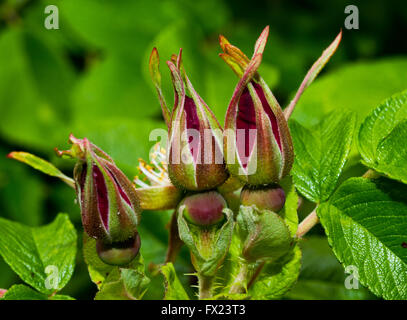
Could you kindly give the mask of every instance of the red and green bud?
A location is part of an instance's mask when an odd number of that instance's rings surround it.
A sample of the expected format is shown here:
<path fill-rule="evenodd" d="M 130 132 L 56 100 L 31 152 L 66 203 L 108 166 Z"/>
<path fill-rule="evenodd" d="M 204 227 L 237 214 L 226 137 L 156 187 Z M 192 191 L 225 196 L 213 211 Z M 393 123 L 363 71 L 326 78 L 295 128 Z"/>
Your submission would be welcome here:
<path fill-rule="evenodd" d="M 74 175 L 75 187 L 81 211 L 83 225 L 86 232 L 89 236 L 97 239 L 100 253 L 108 247 L 112 249 L 116 246 L 118 250 L 122 249 L 122 245 L 127 246 L 132 241 L 138 238 L 137 227 L 140 218 L 139 213 L 139 202 L 135 194 L 133 185 L 120 169 L 118 169 L 111 157 L 87 139 L 77 139 L 71 135 L 69 141 L 73 145 L 71 150 L 58 152 L 59 155 L 67 155 L 78 159 L 74 169 Z M 139 252 L 133 246 L 127 255 L 134 258 L 134 252 Z M 110 255 L 116 255 L 116 253 L 110 253 Z M 129 251 L 126 249 L 123 254 Z"/>
<path fill-rule="evenodd" d="M 241 204 L 245 206 L 250 206 L 254 205 L 260 210 L 270 210 L 274 212 L 279 212 L 284 206 L 286 198 L 284 190 L 280 186 L 276 185 L 278 186 L 266 187 L 259 189 L 252 189 L 248 187 L 243 188 L 240 196 Z"/>
<path fill-rule="evenodd" d="M 210 190 L 222 184 L 228 177 L 222 151 L 223 132 L 219 123 L 210 109 L 193 87 L 183 68 L 181 57 L 182 51 L 167 62 L 171 72 L 175 95 L 174 107 L 171 113 L 171 121 L 168 120 L 170 112 L 161 93 L 160 82 L 160 75 L 158 69 L 158 54 L 155 48 L 150 57 L 150 71 L 159 95 L 164 117 L 169 128 L 168 165 L 168 173 L 172 183 L 179 188 L 194 191 Z"/>
<path fill-rule="evenodd" d="M 219 193 L 214 191 L 209 191 L 211 192 L 200 193 L 188 196 L 183 199 L 179 204 L 179 208 L 183 208 L 183 213 L 186 220 L 193 224 L 203 226 L 210 226 L 218 223 L 224 220 L 225 216 L 224 217 L 223 209 L 227 208 L 227 204 L 225 200 Z"/>
<path fill-rule="evenodd" d="M 107 264 L 120 266 L 129 264 L 137 255 L 139 251 L 141 244 L 139 235 L 136 231 L 135 235 L 127 240 L 119 242 L 107 243 L 97 240 L 96 245 L 96 249 L 99 256 L 101 260 Z"/>
<path fill-rule="evenodd" d="M 251 60 L 239 49 L 231 44 L 221 35 L 220 43 L 224 53 L 220 54 L 222 58 L 240 78 L 233 95 L 227 111 L 225 122 L 225 136 L 224 143 L 225 157 L 230 173 L 238 177 L 249 185 L 256 185 L 277 183 L 290 172 L 294 157 L 292 142 L 286 119 L 280 106 L 269 88 L 257 71 L 262 59 L 263 52 L 268 36 L 268 26 L 257 40 L 253 56 Z"/>

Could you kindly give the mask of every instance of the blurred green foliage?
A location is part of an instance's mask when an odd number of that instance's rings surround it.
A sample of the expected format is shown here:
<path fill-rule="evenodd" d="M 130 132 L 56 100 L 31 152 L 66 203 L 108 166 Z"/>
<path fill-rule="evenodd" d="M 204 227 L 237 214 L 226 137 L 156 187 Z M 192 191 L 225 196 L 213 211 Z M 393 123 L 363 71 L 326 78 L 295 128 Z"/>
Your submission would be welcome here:
<path fill-rule="evenodd" d="M 15 150 L 29 151 L 50 160 L 69 175 L 74 163 L 57 159 L 52 151 L 54 147 L 65 149 L 69 133 L 87 137 L 111 155 L 130 177 L 136 173 L 137 158 L 148 158 L 148 152 L 155 142 L 148 142 L 151 129 L 164 127 L 158 102 L 148 75 L 148 56 L 155 45 L 162 59 L 161 68 L 166 96 L 171 100 L 173 93 L 164 61 L 183 47 L 185 68 L 195 87 L 222 123 L 237 78 L 217 56 L 219 50 L 217 38 L 220 32 L 250 55 L 258 35 L 265 25 L 271 25 L 271 34 L 260 71 L 284 107 L 289 101 L 309 67 L 343 27 L 345 1 L 337 0 L 292 1 L 182 0 L 162 1 L 140 0 L 73 0 L 55 1 L 5 0 L 0 6 L 0 216 L 35 226 L 50 222 L 58 212 L 68 212 L 77 229 L 81 230 L 79 210 L 74 202 L 75 196 L 67 186 L 5 157 L 8 152 Z M 407 44 L 405 40 L 407 5 L 405 1 L 386 1 L 372 0 L 351 2 L 359 7 L 360 30 L 344 30 L 343 40 L 337 52 L 320 77 L 304 95 L 293 116 L 303 125 L 310 126 L 334 109 L 350 109 L 357 112 L 361 119 L 383 99 L 405 88 L 407 83 Z M 305 245 L 303 275 L 289 298 L 364 298 L 366 293 L 352 294 L 325 282 L 341 283 L 342 278 L 329 272 L 342 273 L 320 241 L 312 240 Z M 168 236 L 165 227 L 171 213 L 153 212 L 144 214 L 140 232 L 143 240 L 142 251 L 146 263 L 162 263 Z M 73 278 L 62 293 L 78 298 L 91 299 L 97 290 L 90 280 L 82 257 L 79 253 Z M 49 4 L 57 4 L 60 15 L 60 30 L 47 30 L 44 26 L 44 8 Z M 4 262 L 0 260 L 0 288 L 7 288 L 19 280 Z M 152 286 L 145 297 L 151 299 L 163 297 L 163 278 L 159 276 L 152 278 Z M 175 267 L 180 275 L 191 271 L 188 252 L 184 250 Z M 315 260 L 315 253 L 327 270 L 313 269 L 311 278 L 309 267 Z M 190 282 L 191 278 L 180 276 L 182 283 Z M 321 234 L 321 228 L 312 232 Z"/>

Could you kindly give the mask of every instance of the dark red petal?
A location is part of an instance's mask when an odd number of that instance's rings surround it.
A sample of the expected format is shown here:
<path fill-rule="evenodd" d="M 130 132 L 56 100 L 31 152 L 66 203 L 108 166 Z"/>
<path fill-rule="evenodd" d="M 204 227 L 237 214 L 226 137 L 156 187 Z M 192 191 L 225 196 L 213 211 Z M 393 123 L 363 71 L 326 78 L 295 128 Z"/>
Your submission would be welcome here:
<path fill-rule="evenodd" d="M 80 197 L 79 201 L 83 202 L 83 198 L 85 185 L 87 173 L 87 165 L 88 164 L 84 163 L 81 168 L 80 170 L 81 170 L 79 175 L 78 182 L 80 190 L 79 191 L 80 193 Z"/>
<path fill-rule="evenodd" d="M 276 140 L 280 150 L 281 151 L 282 149 L 279 131 L 277 120 L 277 119 L 272 110 L 266 98 L 263 90 L 259 84 L 253 83 L 251 84 L 253 84 L 257 94 L 259 97 L 261 101 L 263 108 L 268 116 L 270 120 L 272 128 L 273 134 Z"/>
<path fill-rule="evenodd" d="M 127 195 L 123 189 L 122 188 L 120 184 L 113 173 L 109 170 L 109 172 L 113 178 L 117 187 L 119 191 L 120 195 L 131 208 L 133 208 L 133 207 Z"/>
<path fill-rule="evenodd" d="M 98 209 L 101 216 L 102 221 L 107 231 L 109 229 L 108 226 L 109 211 L 108 196 L 107 189 L 103 174 L 97 166 L 98 165 L 93 165 L 93 174 L 94 184 L 96 191 Z"/>
<path fill-rule="evenodd" d="M 236 128 L 245 130 L 245 141 L 244 145 L 237 141 L 238 153 L 244 168 L 247 166 L 248 158 L 254 146 L 254 142 L 250 145 L 249 129 L 256 129 L 256 120 L 254 104 L 248 88 L 246 86 L 239 100 L 238 107 L 238 113 L 236 121 Z M 277 119 L 270 106 L 260 85 L 254 82 L 250 82 L 254 87 L 262 105 L 263 109 L 266 113 L 271 123 L 272 131 L 280 150 L 282 149 Z"/>
<path fill-rule="evenodd" d="M 238 113 L 236 121 L 236 129 L 244 129 L 244 144 L 240 143 L 238 135 L 236 135 L 237 145 L 237 150 L 243 166 L 245 168 L 248 162 L 248 158 L 254 146 L 254 142 L 250 146 L 249 133 L 249 129 L 256 129 L 256 122 L 254 105 L 248 89 L 246 86 L 239 100 L 238 107 Z"/>
<path fill-rule="evenodd" d="M 198 131 L 199 133 L 200 125 L 200 124 L 194 100 L 191 98 L 186 96 L 185 99 L 184 109 L 186 114 L 186 125 L 187 129 L 193 129 Z M 190 150 L 194 160 L 196 162 L 199 152 L 198 148 L 200 143 L 199 139 L 196 139 L 199 137 L 194 137 L 190 136 L 189 138 Z"/>

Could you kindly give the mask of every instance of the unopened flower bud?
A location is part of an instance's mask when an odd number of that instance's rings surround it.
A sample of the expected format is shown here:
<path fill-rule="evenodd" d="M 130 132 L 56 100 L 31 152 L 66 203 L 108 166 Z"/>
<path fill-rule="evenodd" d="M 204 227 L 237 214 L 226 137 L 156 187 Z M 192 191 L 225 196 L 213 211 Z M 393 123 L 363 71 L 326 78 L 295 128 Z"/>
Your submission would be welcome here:
<path fill-rule="evenodd" d="M 227 111 L 225 122 L 225 138 L 224 142 L 225 156 L 230 173 L 236 176 L 248 184 L 253 186 L 265 184 L 277 183 L 291 171 L 294 156 L 292 142 L 286 119 L 280 106 L 269 88 L 257 71 L 262 59 L 263 52 L 268 36 L 268 26 L 256 42 L 254 54 L 251 60 L 239 49 L 231 44 L 221 35 L 220 43 L 224 52 L 220 56 L 233 70 L 240 78 L 233 95 Z"/>
<path fill-rule="evenodd" d="M 135 235 L 127 240 L 120 242 L 106 243 L 101 240 L 97 240 L 96 245 L 97 252 L 101 260 L 107 264 L 114 265 L 126 265 L 130 263 L 137 255 L 139 251 L 141 243 L 139 235 L 136 231 Z"/>
<path fill-rule="evenodd" d="M 251 189 L 247 187 L 244 188 L 241 193 L 241 204 L 247 206 L 255 205 L 260 210 L 266 209 L 278 213 L 284 206 L 286 197 L 283 189 L 279 186 L 272 186 L 259 189 Z"/>
<path fill-rule="evenodd" d="M 218 121 L 211 110 L 195 90 L 186 74 L 182 64 L 181 51 L 178 56 L 173 56 L 171 61 L 167 62 L 171 72 L 175 93 L 175 104 L 171 114 L 172 119 L 168 120 L 170 112 L 161 93 L 158 66 L 158 54 L 155 48 L 150 56 L 150 71 L 159 95 L 164 117 L 167 123 L 169 132 L 168 172 L 172 183 L 179 188 L 194 191 L 210 190 L 222 184 L 228 177 L 223 155 L 223 131 Z"/>
<path fill-rule="evenodd" d="M 180 202 L 179 207 L 184 208 L 183 211 L 184 217 L 190 222 L 197 225 L 204 226 L 208 226 L 216 224 L 224 220 L 224 216 L 223 209 L 227 207 L 227 204 L 225 200 L 218 192 L 214 191 L 209 191 L 211 192 L 200 193 L 192 195 L 186 197 Z"/>
<path fill-rule="evenodd" d="M 101 255 L 102 260 L 114 262 L 126 261 L 137 254 L 140 244 L 137 228 L 139 221 L 139 202 L 131 182 L 115 164 L 111 157 L 87 139 L 77 139 L 71 135 L 69 140 L 73 145 L 71 150 L 57 152 L 61 155 L 67 155 L 78 159 L 74 169 L 74 178 L 77 195 L 80 206 L 83 226 L 87 234 L 98 241 L 98 251 Z"/>

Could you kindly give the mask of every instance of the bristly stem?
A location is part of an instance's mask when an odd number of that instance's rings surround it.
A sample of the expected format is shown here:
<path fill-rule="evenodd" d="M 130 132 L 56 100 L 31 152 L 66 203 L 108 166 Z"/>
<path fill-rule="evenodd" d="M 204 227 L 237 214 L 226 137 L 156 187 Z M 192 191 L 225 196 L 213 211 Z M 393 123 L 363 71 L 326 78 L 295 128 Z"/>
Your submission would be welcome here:
<path fill-rule="evenodd" d="M 260 264 L 256 269 L 250 279 L 247 286 L 248 289 L 253 285 L 257 278 L 259 276 L 265 265 L 265 263 L 264 261 L 260 263 Z"/>
<path fill-rule="evenodd" d="M 375 179 L 380 177 L 382 175 L 372 169 L 368 169 L 363 175 L 362 177 L 364 178 Z"/>
<path fill-rule="evenodd" d="M 319 219 L 316 212 L 318 206 L 299 224 L 298 229 L 296 235 L 297 238 L 301 238 L 313 227 L 319 222 Z"/>
<path fill-rule="evenodd" d="M 212 296 L 212 291 L 213 277 L 204 276 L 199 274 L 198 273 L 199 291 L 199 299 L 201 300 L 206 299 L 210 299 Z"/>
<path fill-rule="evenodd" d="M 230 294 L 236 294 L 243 293 L 245 292 L 246 284 L 246 279 L 248 275 L 248 271 L 249 271 L 247 263 L 242 263 L 238 274 L 234 280 L 232 285 L 229 291 Z"/>

